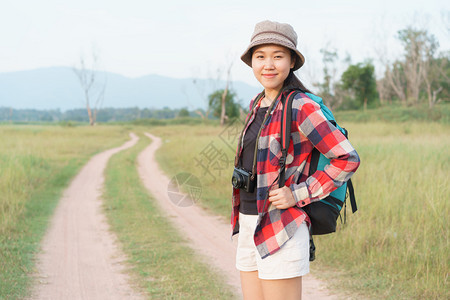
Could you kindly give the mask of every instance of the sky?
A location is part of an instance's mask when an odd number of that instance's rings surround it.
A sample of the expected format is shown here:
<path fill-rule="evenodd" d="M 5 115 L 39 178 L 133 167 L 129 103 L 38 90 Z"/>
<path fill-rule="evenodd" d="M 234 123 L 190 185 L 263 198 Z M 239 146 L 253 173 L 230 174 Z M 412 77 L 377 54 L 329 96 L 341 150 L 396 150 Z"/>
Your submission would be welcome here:
<path fill-rule="evenodd" d="M 2 0 L 0 15 L 0 73 L 56 66 L 76 66 L 83 54 L 89 63 L 93 51 L 97 53 L 99 69 L 120 74 L 132 78 L 152 74 L 178 78 L 226 78 L 226 68 L 232 63 L 231 78 L 258 86 L 250 68 L 240 61 L 240 56 L 247 46 L 256 23 L 265 19 L 292 24 L 298 35 L 298 49 L 305 55 L 306 63 L 297 74 L 307 83 L 320 81 L 323 67 L 320 49 L 336 50 L 339 56 L 338 73 L 345 68 L 344 59 L 349 55 L 353 64 L 372 58 L 377 67 L 381 57 L 392 59 L 401 54 L 401 48 L 395 37 L 398 30 L 411 26 L 427 29 L 429 33 L 434 34 L 439 42 L 441 51 L 450 49 L 449 19 L 450 15 L 450 1 L 429 0 L 425 1 L 409 0 L 332 0 L 310 1 L 299 0 L 259 1 L 169 0 L 165 1 L 143 0 L 116 1 L 112 0 L 79 0 L 75 1 L 59 0 Z M 379 75 L 382 68 L 376 68 Z"/>

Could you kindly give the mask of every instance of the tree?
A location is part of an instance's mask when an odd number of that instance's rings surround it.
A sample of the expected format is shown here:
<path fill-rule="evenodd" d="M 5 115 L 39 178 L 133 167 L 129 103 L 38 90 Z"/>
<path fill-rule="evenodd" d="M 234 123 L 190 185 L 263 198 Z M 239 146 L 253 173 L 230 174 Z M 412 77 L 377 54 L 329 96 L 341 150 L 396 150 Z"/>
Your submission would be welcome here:
<path fill-rule="evenodd" d="M 350 65 L 347 70 L 343 73 L 341 78 L 342 84 L 342 88 L 350 92 L 355 98 L 360 105 L 364 107 L 366 111 L 368 103 L 372 103 L 376 99 L 377 95 L 376 84 L 376 80 L 374 74 L 374 66 L 369 62 L 364 63 L 359 63 L 355 65 Z"/>
<path fill-rule="evenodd" d="M 407 106 L 406 80 L 404 75 L 403 64 L 401 61 L 396 61 L 390 67 L 388 63 L 386 63 L 385 79 L 389 86 L 385 88 L 389 89 L 390 88 L 400 101 L 403 105 Z"/>
<path fill-rule="evenodd" d="M 223 126 L 225 122 L 226 114 L 226 101 L 227 95 L 229 91 L 229 86 L 231 78 L 231 69 L 233 64 L 231 61 L 228 66 L 227 73 L 227 77 L 225 89 L 223 91 L 221 99 L 221 109 L 220 122 L 221 126 Z"/>
<path fill-rule="evenodd" d="M 438 103 L 443 99 L 449 100 L 450 80 L 450 52 L 442 53 L 437 59 L 430 55 L 424 63 L 424 67 L 425 71 L 423 75 L 427 98 L 429 107 L 431 108 Z"/>
<path fill-rule="evenodd" d="M 188 117 L 190 116 L 189 112 L 186 108 L 182 108 L 178 113 L 178 117 Z"/>
<path fill-rule="evenodd" d="M 432 58 L 438 46 L 438 44 L 433 35 L 429 35 L 426 30 L 419 30 L 409 27 L 398 32 L 398 38 L 404 46 L 405 54 L 405 59 L 403 62 L 403 67 L 407 85 L 407 100 L 415 104 L 419 103 L 420 90 L 424 79 L 426 80 L 430 71 L 430 64 L 428 63 Z"/>
<path fill-rule="evenodd" d="M 385 81 L 381 81 L 380 84 L 387 83 L 390 88 L 404 105 L 418 104 L 421 100 L 421 96 L 425 96 L 423 92 L 426 88 L 426 92 L 430 108 L 434 102 L 433 95 L 436 101 L 437 94 L 443 89 L 439 87 L 433 87 L 437 78 L 435 74 L 442 73 L 440 70 L 442 66 L 433 63 L 435 60 L 434 55 L 439 45 L 434 36 L 429 34 L 425 29 L 415 29 L 409 26 L 405 29 L 398 31 L 397 38 L 401 43 L 404 49 L 404 56 L 391 64 L 385 60 L 386 69 L 385 76 Z M 385 92 L 388 89 L 384 88 Z"/>
<path fill-rule="evenodd" d="M 376 86 L 378 93 L 380 104 L 383 105 L 387 102 L 390 104 L 392 104 L 393 97 L 395 96 L 394 92 L 390 86 L 390 85 L 388 81 L 385 76 L 376 81 Z"/>
<path fill-rule="evenodd" d="M 212 93 L 208 96 L 209 102 L 209 109 L 213 112 L 213 116 L 218 118 L 222 118 L 222 112 L 224 112 L 224 118 L 223 116 L 224 123 L 228 119 L 239 117 L 239 105 L 235 101 L 236 95 L 233 91 L 229 90 L 226 94 L 224 89 L 220 89 Z M 225 109 L 223 109 L 223 102 L 225 105 Z M 223 97 L 224 93 L 226 98 Z"/>
<path fill-rule="evenodd" d="M 85 100 L 85 104 L 86 108 L 89 118 L 89 122 L 92 127 L 95 124 L 97 117 L 98 110 L 103 101 L 106 87 L 106 78 L 102 81 L 100 81 L 99 76 L 99 72 L 97 71 L 98 63 L 98 57 L 97 53 L 93 49 L 92 54 L 92 65 L 89 69 L 86 65 L 86 60 L 84 55 L 80 55 L 80 64 L 78 68 L 74 67 L 73 70 L 79 80 L 81 86 L 83 90 Z"/>
<path fill-rule="evenodd" d="M 233 64 L 233 55 L 229 54 L 227 55 L 226 72 L 226 78 L 225 87 L 226 88 L 222 89 L 223 93 L 221 99 L 221 106 L 220 123 L 222 127 L 226 121 L 225 105 L 227 94 L 229 91 L 231 83 L 231 71 Z M 218 89 L 218 84 L 222 85 L 222 81 L 221 78 L 223 74 L 224 68 L 218 67 L 215 72 L 217 76 L 213 76 L 212 75 L 209 69 L 208 73 L 209 83 L 213 88 L 207 90 L 213 90 L 213 91 Z M 207 98 L 203 96 L 206 89 L 204 85 L 205 80 L 198 80 L 194 77 L 193 82 L 200 94 L 202 98 Z M 205 113 L 199 109 L 194 112 L 200 115 L 203 119 L 207 119 L 210 112 L 208 107 Z M 196 74 L 200 73 L 197 70 Z M 213 80 L 212 77 L 217 77 Z"/>
<path fill-rule="evenodd" d="M 323 54 L 322 61 L 324 66 L 323 69 L 323 73 L 324 79 L 323 83 L 317 83 L 313 84 L 318 88 L 318 93 L 324 100 L 328 106 L 332 109 L 336 108 L 340 104 L 338 99 L 335 97 L 334 92 L 336 85 L 335 79 L 337 70 L 336 65 L 336 60 L 338 59 L 338 55 L 336 49 L 328 50 L 325 48 L 323 48 L 319 51 Z"/>

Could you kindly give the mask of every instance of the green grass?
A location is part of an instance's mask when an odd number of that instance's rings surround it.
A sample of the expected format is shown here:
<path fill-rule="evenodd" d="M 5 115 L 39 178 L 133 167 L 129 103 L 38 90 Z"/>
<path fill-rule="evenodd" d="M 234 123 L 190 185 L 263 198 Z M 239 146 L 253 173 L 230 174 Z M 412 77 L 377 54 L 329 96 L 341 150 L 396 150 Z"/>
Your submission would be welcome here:
<path fill-rule="evenodd" d="M 355 291 L 368 290 L 375 298 L 392 299 L 448 299 L 450 295 L 447 281 L 449 266 L 449 235 L 447 219 L 450 214 L 449 198 L 450 140 L 450 127 L 437 124 L 391 124 L 376 123 L 352 125 L 348 126 L 351 133 L 351 140 L 361 157 L 361 166 L 354 179 L 359 210 L 354 216 L 350 215 L 347 224 L 338 229 L 337 234 L 316 238 L 318 249 L 318 264 L 327 267 L 332 267 L 331 261 L 337 262 L 337 269 L 344 270 L 345 285 Z"/>
<path fill-rule="evenodd" d="M 148 130 L 152 133 L 161 136 L 163 141 L 163 145 L 156 153 L 156 158 L 162 169 L 171 176 L 173 176 L 180 172 L 189 172 L 199 178 L 202 186 L 202 196 L 199 200 L 201 205 L 209 210 L 213 213 L 224 216 L 229 221 L 230 205 L 232 188 L 231 185 L 231 176 L 234 164 L 235 143 L 236 139 L 227 137 L 233 135 L 235 131 L 233 126 L 225 129 L 219 126 L 202 126 L 204 125 L 192 126 L 180 125 L 176 126 L 155 127 Z"/>
<path fill-rule="evenodd" d="M 361 156 L 361 166 L 353 178 L 359 210 L 354 216 L 348 209 L 347 224 L 338 229 L 337 233 L 316 238 L 317 259 L 312 265 L 313 273 L 330 281 L 334 288 L 357 291 L 367 297 L 393 299 L 449 299 L 450 295 L 448 284 L 449 256 L 449 241 L 448 220 L 450 213 L 449 203 L 450 137 L 450 126 L 437 123 L 388 123 L 384 122 L 350 123 L 340 123 L 349 130 L 349 139 Z M 163 146 L 157 153 L 157 159 L 166 173 L 172 175 L 182 172 L 189 172 L 199 177 L 203 186 L 203 192 L 200 204 L 221 215 L 228 221 L 231 203 L 231 187 L 230 180 L 233 167 L 235 141 L 231 151 L 220 137 L 224 129 L 217 126 L 180 126 L 151 127 L 150 132 L 163 137 Z M 196 162 L 209 143 L 226 155 L 228 161 L 220 171 L 211 164 L 207 171 Z"/>
<path fill-rule="evenodd" d="M 26 297 L 32 280 L 31 274 L 35 272 L 34 263 L 34 256 L 39 250 L 40 242 L 45 232 L 50 218 L 63 190 L 84 163 L 94 154 L 102 150 L 116 146 L 128 139 L 127 132 L 120 127 L 81 127 L 65 128 L 57 126 L 0 125 L 0 189 L 1 193 L 0 198 L 0 298 L 14 299 Z"/>
<path fill-rule="evenodd" d="M 450 158 L 450 126 L 437 122 L 432 123 L 368 122 L 364 123 L 342 123 L 350 131 L 350 140 L 361 156 L 361 167 L 353 178 L 359 210 L 354 216 L 348 211 L 347 224 L 339 228 L 337 233 L 316 238 L 317 259 L 312 265 L 313 274 L 326 279 L 336 290 L 358 291 L 366 298 L 407 299 L 448 299 L 449 242 L 448 219 L 450 211 L 448 202 Z M 61 192 L 80 168 L 94 153 L 120 144 L 128 138 L 127 133 L 134 125 L 85 127 L 5 125 L 0 127 L 0 275 L 0 298 L 16 299 L 25 297 L 30 283 L 29 274 L 34 272 L 33 259 Z M 173 228 L 169 228 L 139 182 L 134 169 L 136 153 L 146 145 L 142 140 L 136 147 L 113 158 L 108 170 L 108 203 L 105 208 L 130 258 L 130 265 L 140 285 L 154 298 L 216 298 L 231 298 L 232 294 L 221 285 L 221 279 L 198 260 Z M 157 153 L 157 160 L 169 176 L 182 172 L 191 172 L 201 180 L 203 191 L 200 204 L 229 221 L 231 198 L 231 178 L 236 140 L 232 137 L 237 133 L 232 129 L 224 129 L 214 124 L 206 125 L 181 125 L 152 126 L 143 129 L 163 137 L 163 146 Z M 115 178 L 125 181 L 114 185 L 109 182 Z M 121 220 L 112 214 L 129 216 Z M 213 151 L 205 154 L 208 144 Z"/>
<path fill-rule="evenodd" d="M 356 122 L 360 123 L 377 122 L 399 123 L 426 122 L 435 122 L 443 124 L 450 124 L 450 103 L 441 103 L 429 109 L 428 105 L 424 105 L 408 107 L 398 105 L 387 105 L 373 109 L 369 109 L 366 111 L 359 110 L 347 111 L 337 111 L 333 114 L 338 122 L 346 121 L 347 122 Z"/>
<path fill-rule="evenodd" d="M 104 194 L 105 202 L 104 206 L 109 222 L 116 233 L 129 259 L 129 263 L 134 280 L 143 288 L 151 299 L 232 299 L 233 295 L 228 288 L 223 285 L 224 279 L 212 271 L 187 245 L 186 239 L 182 237 L 170 223 L 143 186 L 140 181 L 136 168 L 136 155 L 146 147 L 149 140 L 145 136 L 133 148 L 115 155 L 109 162 L 106 173 L 106 190 Z"/>

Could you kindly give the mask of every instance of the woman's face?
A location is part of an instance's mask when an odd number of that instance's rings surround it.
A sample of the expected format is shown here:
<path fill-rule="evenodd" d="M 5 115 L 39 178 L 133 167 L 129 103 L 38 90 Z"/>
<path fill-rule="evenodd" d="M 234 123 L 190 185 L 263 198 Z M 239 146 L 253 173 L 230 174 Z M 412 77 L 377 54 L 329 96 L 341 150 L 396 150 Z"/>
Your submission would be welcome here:
<path fill-rule="evenodd" d="M 262 84 L 265 89 L 266 93 L 270 91 L 277 92 L 281 89 L 285 80 L 289 74 L 290 69 L 294 67 L 295 60 L 291 58 L 291 53 L 289 49 L 282 46 L 271 44 L 266 44 L 264 45 L 256 46 L 253 51 L 252 58 L 252 69 L 257 80 Z"/>

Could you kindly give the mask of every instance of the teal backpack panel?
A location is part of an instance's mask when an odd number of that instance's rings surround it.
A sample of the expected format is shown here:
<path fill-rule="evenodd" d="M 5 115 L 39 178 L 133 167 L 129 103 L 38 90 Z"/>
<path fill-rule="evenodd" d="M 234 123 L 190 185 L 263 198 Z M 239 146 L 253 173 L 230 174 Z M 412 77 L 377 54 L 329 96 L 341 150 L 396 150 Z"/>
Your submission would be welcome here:
<path fill-rule="evenodd" d="M 322 98 L 316 95 L 309 93 L 305 93 L 307 96 L 320 105 L 321 110 L 324 115 L 329 121 L 333 121 L 336 123 L 335 120 L 334 116 L 331 111 L 323 102 Z M 344 134 L 346 134 L 346 131 L 337 124 L 336 124 L 336 128 L 337 128 Z"/>
<path fill-rule="evenodd" d="M 342 205 L 335 204 L 337 205 L 339 210 L 341 210 L 346 196 L 347 186 L 347 181 L 338 188 L 329 194 L 331 196 L 341 201 L 342 201 Z M 329 164 L 330 163 L 330 159 L 326 158 L 323 154 L 320 154 L 319 161 L 318 160 L 317 170 L 324 170 L 325 166 Z M 332 206 L 336 205 L 325 200 L 320 200 L 323 202 Z"/>
<path fill-rule="evenodd" d="M 337 124 L 336 125 L 335 119 L 331 111 L 328 107 L 324 105 L 322 98 L 316 95 L 309 93 L 304 93 L 314 101 L 320 105 L 321 110 L 324 115 L 328 120 L 333 122 L 338 129 L 346 136 L 346 130 L 341 127 Z M 343 203 L 345 199 L 347 187 L 347 183 L 344 183 L 343 185 L 331 193 L 329 194 Z M 322 153 L 320 155 L 318 163 L 317 170 L 323 170 L 326 165 L 330 163 L 330 159 L 326 158 Z M 336 205 L 332 204 L 325 200 L 321 200 L 325 203 L 334 206 Z M 338 205 L 338 206 L 339 210 L 343 207 Z"/>

